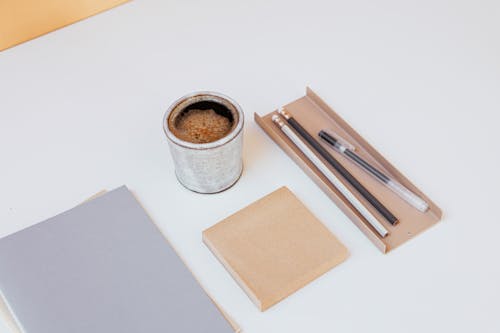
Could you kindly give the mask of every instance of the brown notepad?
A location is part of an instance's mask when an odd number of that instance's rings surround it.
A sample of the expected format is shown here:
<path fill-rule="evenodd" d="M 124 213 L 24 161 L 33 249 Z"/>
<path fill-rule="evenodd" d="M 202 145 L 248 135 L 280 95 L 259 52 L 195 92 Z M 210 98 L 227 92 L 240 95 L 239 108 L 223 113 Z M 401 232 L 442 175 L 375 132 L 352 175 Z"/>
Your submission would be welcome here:
<path fill-rule="evenodd" d="M 288 188 L 282 187 L 227 218 L 203 232 L 203 240 L 261 311 L 265 310 L 291 294 L 340 263 L 348 257 L 348 251 L 336 238 L 297 198 Z"/>
<path fill-rule="evenodd" d="M 0 51 L 60 28 L 93 15 L 121 4 L 130 0 L 42 0 L 0 0 Z"/>

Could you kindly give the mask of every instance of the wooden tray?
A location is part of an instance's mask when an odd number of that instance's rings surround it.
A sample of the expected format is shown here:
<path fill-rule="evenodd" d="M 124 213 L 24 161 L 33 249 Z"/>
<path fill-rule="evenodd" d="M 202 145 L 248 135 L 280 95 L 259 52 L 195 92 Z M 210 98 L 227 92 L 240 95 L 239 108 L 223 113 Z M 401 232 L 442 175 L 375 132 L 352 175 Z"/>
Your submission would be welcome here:
<path fill-rule="evenodd" d="M 399 219 L 399 223 L 393 226 L 386 222 L 370 204 L 348 183 L 340 176 L 338 172 L 329 166 L 331 170 L 366 206 L 389 231 L 389 235 L 383 239 L 345 198 L 285 135 L 270 119 L 277 111 L 269 113 L 262 117 L 254 113 L 255 120 L 258 124 L 306 173 L 382 252 L 386 253 L 409 240 L 438 222 L 442 216 L 442 211 L 434 202 L 415 186 L 379 153 L 309 88 L 306 88 L 306 95 L 284 106 L 289 113 L 314 137 L 318 137 L 317 133 L 322 129 L 330 129 L 355 146 L 358 154 L 367 161 L 384 171 L 412 191 L 417 194 L 429 204 L 429 210 L 423 213 L 415 209 L 378 181 L 374 179 L 363 170 L 340 154 L 336 152 L 318 138 L 318 142 L 321 142 L 338 161 Z"/>

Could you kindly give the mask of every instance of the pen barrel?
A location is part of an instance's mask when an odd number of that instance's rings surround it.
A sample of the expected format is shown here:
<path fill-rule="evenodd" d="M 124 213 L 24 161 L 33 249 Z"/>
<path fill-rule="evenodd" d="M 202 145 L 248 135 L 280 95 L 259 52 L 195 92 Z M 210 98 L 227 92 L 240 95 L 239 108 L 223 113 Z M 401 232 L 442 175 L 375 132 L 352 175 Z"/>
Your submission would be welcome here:
<path fill-rule="evenodd" d="M 293 118 L 291 116 L 287 121 L 332 167 L 340 173 L 342 177 L 348 181 L 383 217 L 392 225 L 397 224 L 398 220 L 380 201 L 376 198 L 346 169 L 322 146 Z"/>
<path fill-rule="evenodd" d="M 380 181 L 404 200 L 418 210 L 422 212 L 426 212 L 429 206 L 425 201 L 402 185 L 396 181 L 391 179 L 387 176 L 364 160 L 355 153 L 349 150 L 345 150 L 344 154 L 348 156 L 352 160 L 362 168 L 364 169 L 374 177 Z"/>
<path fill-rule="evenodd" d="M 377 169 L 371 165 L 355 153 L 349 150 L 345 150 L 344 154 L 348 156 L 350 158 L 362 168 L 364 169 L 375 177 L 379 180 L 384 183 L 388 183 L 391 179 L 385 175 Z"/>
<path fill-rule="evenodd" d="M 418 210 L 422 212 L 426 212 L 430 206 L 426 202 L 415 194 L 399 183 L 390 179 L 386 184 L 389 188 L 397 194 L 407 202 Z"/>
<path fill-rule="evenodd" d="M 337 140 L 333 137 L 324 131 L 320 131 L 318 135 L 334 148 L 338 152 L 348 157 L 352 161 L 376 179 L 380 181 L 404 200 L 418 210 L 425 213 L 429 207 L 425 201 L 402 185 L 396 181 L 387 176 L 376 168 L 363 159 L 353 151 L 344 147 L 339 147 Z"/>

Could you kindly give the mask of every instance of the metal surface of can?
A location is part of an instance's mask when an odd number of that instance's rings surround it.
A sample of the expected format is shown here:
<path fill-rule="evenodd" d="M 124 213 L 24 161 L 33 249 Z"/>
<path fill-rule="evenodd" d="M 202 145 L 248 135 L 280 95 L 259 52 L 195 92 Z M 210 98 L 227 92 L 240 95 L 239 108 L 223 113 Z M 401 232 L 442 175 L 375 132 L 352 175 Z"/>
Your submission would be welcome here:
<path fill-rule="evenodd" d="M 190 190 L 201 193 L 215 193 L 223 191 L 235 184 L 241 175 L 243 167 L 242 158 L 243 132 L 244 116 L 240 106 L 231 98 L 215 92 L 197 92 L 183 97 L 172 104 L 167 110 L 163 119 L 163 128 L 168 139 L 170 151 L 174 162 L 176 176 L 181 184 Z M 178 117 L 188 110 L 196 108 L 212 108 L 219 112 L 225 113 L 228 118 L 232 119 L 232 127 L 226 135 L 216 141 L 205 143 L 195 143 L 183 140 L 175 135 L 172 127 Z"/>

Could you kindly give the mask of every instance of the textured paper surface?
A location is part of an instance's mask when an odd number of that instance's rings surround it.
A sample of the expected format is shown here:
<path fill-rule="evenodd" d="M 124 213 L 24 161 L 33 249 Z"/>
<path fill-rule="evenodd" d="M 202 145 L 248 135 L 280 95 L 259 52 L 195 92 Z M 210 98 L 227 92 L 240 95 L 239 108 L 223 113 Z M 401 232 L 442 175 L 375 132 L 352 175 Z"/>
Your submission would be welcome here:
<path fill-rule="evenodd" d="M 98 13 L 111 8 L 128 1 L 127 0 L 44 0 L 0 0 L 0 51 L 42 35 Z"/>
<path fill-rule="evenodd" d="M 336 238 L 286 187 L 283 187 L 257 201 L 203 232 L 203 240 L 262 312 L 348 258 L 348 251 Z"/>

